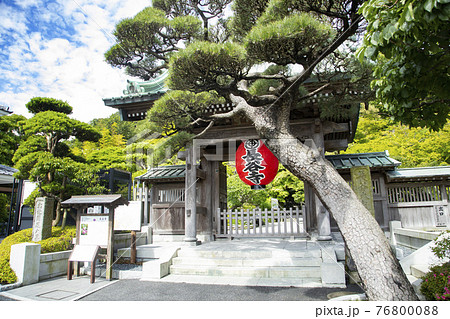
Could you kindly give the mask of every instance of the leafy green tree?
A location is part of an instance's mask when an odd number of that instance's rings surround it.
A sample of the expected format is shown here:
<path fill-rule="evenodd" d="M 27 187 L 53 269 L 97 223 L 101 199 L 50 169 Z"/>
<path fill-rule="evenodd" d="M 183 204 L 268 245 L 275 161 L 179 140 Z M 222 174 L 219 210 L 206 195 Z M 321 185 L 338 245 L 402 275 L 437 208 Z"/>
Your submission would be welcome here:
<path fill-rule="evenodd" d="M 140 77 L 147 79 L 155 76 L 160 69 L 169 68 L 168 86 L 171 90 L 161 99 L 156 101 L 148 116 L 155 132 L 165 132 L 174 137 L 184 134 L 191 138 L 200 136 L 219 120 L 241 116 L 253 124 L 259 136 L 277 157 L 284 160 L 283 165 L 295 176 L 309 183 L 337 223 L 355 262 L 369 298 L 373 300 L 417 300 L 416 295 L 391 250 L 387 240 L 374 218 L 361 203 L 350 187 L 318 151 L 301 143 L 291 132 L 289 118 L 300 102 L 325 88 L 326 84 L 313 92 L 306 92 L 300 86 L 314 75 L 324 82 L 347 73 L 349 63 L 340 47 L 351 48 L 349 40 L 358 35 L 362 25 L 362 18 L 358 12 L 363 1 L 353 0 L 335 1 L 323 0 L 269 0 L 265 11 L 254 21 L 250 21 L 249 31 L 233 38 L 238 40 L 215 43 L 209 38 L 203 37 L 199 40 L 195 17 L 163 15 L 153 8 L 146 8 L 129 21 L 144 24 L 141 29 L 133 28 L 133 33 L 125 32 L 121 23 L 116 27 L 115 36 L 119 42 L 124 41 L 138 45 L 129 50 L 120 51 L 115 45 L 106 54 L 107 61 L 112 65 L 130 67 L 127 63 L 135 62 L 132 67 L 139 67 L 138 60 L 145 64 Z M 195 31 L 178 40 L 185 40 L 185 48 L 166 45 L 175 41 L 152 40 L 166 34 L 181 17 L 192 19 L 183 25 L 182 30 L 195 26 Z M 268 74 L 253 71 L 252 67 L 264 62 L 291 69 L 290 73 L 279 72 Z M 213 114 L 206 112 L 205 100 L 212 104 L 233 102 L 235 106 L 229 113 Z M 262 82 L 275 80 L 263 94 L 253 94 L 249 88 L 258 80 Z M 193 137 L 193 128 L 201 122 L 206 130 Z M 335 57 L 339 59 L 338 67 L 330 72 L 329 66 Z M 345 100 L 348 87 L 343 87 L 337 99 Z M 193 8 L 193 2 L 178 2 L 186 10 Z M 126 56 L 125 62 L 121 64 L 111 57 Z M 194 104 L 173 103 L 174 100 L 190 101 Z M 149 69 L 144 62 L 151 58 L 152 64 Z M 154 24 L 156 17 L 167 24 Z M 233 12 L 236 17 L 245 13 L 241 10 Z M 250 7 L 256 7 L 255 0 L 249 0 Z M 234 4 L 240 3 L 242 8 L 244 0 L 236 0 Z M 167 119 L 164 123 L 156 122 L 161 118 Z M 357 79 L 352 79 L 352 83 L 357 83 Z"/>
<path fill-rule="evenodd" d="M 405 125 L 395 123 L 390 119 L 381 117 L 376 110 L 371 109 L 361 113 L 354 141 L 344 153 L 355 153 L 378 152 L 389 151 L 390 156 L 402 163 L 401 167 L 416 167 L 435 166 L 450 165 L 450 146 L 448 142 L 450 139 L 450 121 L 438 132 L 430 131 L 425 128 L 411 128 Z"/>
<path fill-rule="evenodd" d="M 75 138 L 81 141 L 96 141 L 101 137 L 100 133 L 87 124 L 68 117 L 72 109 L 66 102 L 50 98 L 34 97 L 26 105 L 28 110 L 35 115 L 26 121 L 23 128 L 26 139 L 20 145 L 14 155 L 13 160 L 15 167 L 19 170 L 15 175 L 19 178 L 37 182 L 38 190 L 32 193 L 27 201 L 33 209 L 36 196 L 48 196 L 56 199 L 56 214 L 53 224 L 58 224 L 61 217 L 60 202 L 74 194 L 81 194 L 97 192 L 101 188 L 97 182 L 96 170 L 85 163 L 82 158 L 73 154 L 66 143 L 70 138 Z"/>
<path fill-rule="evenodd" d="M 9 207 L 9 199 L 7 195 L 2 193 L 0 193 L 0 224 L 8 221 Z"/>
<path fill-rule="evenodd" d="M 72 151 L 75 155 L 83 157 L 87 163 L 99 169 L 119 168 L 120 169 L 127 170 L 127 165 L 125 161 L 125 138 L 120 134 L 118 134 L 118 125 L 114 123 L 108 128 L 104 127 L 101 131 L 101 137 L 97 142 L 87 141 L 83 142 L 79 141 L 72 143 L 71 147 Z"/>
<path fill-rule="evenodd" d="M 104 129 L 108 129 L 113 127 L 113 125 L 115 126 L 114 130 L 116 131 L 110 133 L 112 134 L 122 135 L 125 140 L 131 139 L 136 133 L 136 127 L 140 125 L 135 122 L 127 121 L 120 121 L 119 111 L 106 118 L 101 118 L 92 120 L 89 124 L 95 128 L 99 131 L 101 131 Z"/>
<path fill-rule="evenodd" d="M 280 166 L 278 173 L 274 180 L 262 190 L 253 190 L 241 181 L 234 166 L 230 162 L 227 165 L 227 200 L 228 208 L 232 209 L 236 209 L 240 208 L 245 209 L 252 209 L 257 207 L 261 209 L 271 209 L 271 198 L 276 198 L 278 201 L 281 207 L 288 208 L 300 205 L 304 200 L 304 187 L 303 182 L 294 176 L 281 165 Z"/>
<path fill-rule="evenodd" d="M 364 45 L 359 53 L 361 58 L 364 56 L 376 62 L 374 66 L 374 74 L 375 80 L 371 83 L 375 89 L 379 107 L 396 119 L 412 126 L 427 126 L 435 130 L 443 127 L 449 118 L 450 110 L 450 80 L 448 68 L 450 61 L 449 47 L 450 43 L 450 2 L 446 0 L 425 0 L 421 1 L 407 0 L 396 1 L 380 0 L 368 0 L 362 7 L 361 12 L 368 21 L 367 30 L 364 40 Z"/>
<path fill-rule="evenodd" d="M 11 166 L 13 165 L 12 159 L 14 154 L 23 138 L 22 123 L 27 119 L 20 115 L 13 114 L 8 116 L 0 116 L 0 164 Z"/>

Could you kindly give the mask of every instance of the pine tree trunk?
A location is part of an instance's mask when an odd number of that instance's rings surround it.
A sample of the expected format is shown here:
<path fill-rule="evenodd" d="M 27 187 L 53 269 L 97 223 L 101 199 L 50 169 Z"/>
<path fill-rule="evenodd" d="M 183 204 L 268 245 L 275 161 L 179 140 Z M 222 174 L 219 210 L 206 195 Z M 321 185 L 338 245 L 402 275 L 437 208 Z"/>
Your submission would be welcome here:
<path fill-rule="evenodd" d="M 381 300 L 385 301 L 398 300 L 418 300 L 417 296 L 391 249 L 388 241 L 375 219 L 359 200 L 354 192 L 331 164 L 323 158 L 319 152 L 308 147 L 300 142 L 291 134 L 286 126 L 280 127 L 279 120 L 283 108 L 270 107 L 266 108 L 254 108 L 247 105 L 245 113 L 253 121 L 260 138 L 267 139 L 265 143 L 274 154 L 287 169 L 297 177 L 309 183 L 326 208 L 334 218 L 344 239 L 346 245 L 354 261 L 368 297 L 371 300 Z M 236 102 L 243 102 L 239 98 Z"/>
<path fill-rule="evenodd" d="M 365 288 L 367 294 L 370 300 L 417 300 L 417 296 L 402 269 L 398 261 L 391 250 L 388 240 L 374 218 L 358 199 L 350 187 L 334 168 L 334 167 L 318 154 L 299 143 L 292 145 L 284 145 L 277 139 L 269 139 L 266 143 L 277 157 L 287 159 L 282 164 L 296 176 L 310 183 L 318 196 L 335 220 L 354 261 Z"/>
<path fill-rule="evenodd" d="M 55 227 L 58 225 L 61 219 L 61 204 L 60 200 L 57 200 L 56 211 L 55 219 L 52 222 L 52 226 Z"/>

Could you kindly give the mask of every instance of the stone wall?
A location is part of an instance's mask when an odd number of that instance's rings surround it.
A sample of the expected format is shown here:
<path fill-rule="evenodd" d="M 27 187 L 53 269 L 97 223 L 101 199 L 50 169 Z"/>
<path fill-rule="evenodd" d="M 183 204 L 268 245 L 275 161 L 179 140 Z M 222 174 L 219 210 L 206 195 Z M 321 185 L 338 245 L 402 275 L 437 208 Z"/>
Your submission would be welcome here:
<path fill-rule="evenodd" d="M 68 260 L 72 251 L 70 250 L 68 251 L 57 252 L 53 253 L 41 254 L 40 259 L 39 276 L 39 280 L 43 280 L 59 276 L 66 275 L 67 271 Z"/>

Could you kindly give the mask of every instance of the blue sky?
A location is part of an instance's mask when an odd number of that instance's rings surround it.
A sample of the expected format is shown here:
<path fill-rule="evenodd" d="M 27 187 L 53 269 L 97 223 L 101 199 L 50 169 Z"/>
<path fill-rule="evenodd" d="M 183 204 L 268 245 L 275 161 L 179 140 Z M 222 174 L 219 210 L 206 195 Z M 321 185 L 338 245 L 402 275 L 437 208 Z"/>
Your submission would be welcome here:
<path fill-rule="evenodd" d="M 121 95 L 126 86 L 127 77 L 122 70 L 113 68 L 104 61 L 104 53 L 114 42 L 112 33 L 116 24 L 123 18 L 131 17 L 150 4 L 149 0 L 0 0 L 0 104 L 8 106 L 16 113 L 29 117 L 25 105 L 32 97 L 39 96 L 53 97 L 67 101 L 74 108 L 73 117 L 83 121 L 89 121 L 94 118 L 107 117 L 115 110 L 104 106 L 102 98 Z"/>

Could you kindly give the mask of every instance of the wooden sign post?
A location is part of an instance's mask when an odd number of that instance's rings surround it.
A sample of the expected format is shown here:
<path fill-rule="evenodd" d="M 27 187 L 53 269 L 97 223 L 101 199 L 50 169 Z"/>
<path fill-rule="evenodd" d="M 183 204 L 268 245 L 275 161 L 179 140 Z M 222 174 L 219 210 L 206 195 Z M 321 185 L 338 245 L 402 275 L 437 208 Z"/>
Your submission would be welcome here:
<path fill-rule="evenodd" d="M 99 246 L 87 246 L 75 245 L 74 249 L 68 261 L 68 268 L 67 279 L 70 280 L 72 279 L 73 271 L 73 262 L 76 262 L 78 265 L 78 262 L 91 262 L 91 272 L 90 283 L 95 283 L 95 270 L 96 260 L 98 256 Z M 80 267 L 76 266 L 77 276 L 79 275 L 79 268 Z"/>
<path fill-rule="evenodd" d="M 98 256 L 98 252 L 94 255 L 90 248 L 82 248 L 85 247 L 93 247 L 106 248 L 106 272 L 105 276 L 107 280 L 112 280 L 112 268 L 114 256 L 114 211 L 117 206 L 125 204 L 128 205 L 128 201 L 120 195 L 90 195 L 86 196 L 74 196 L 60 204 L 64 207 L 72 207 L 77 209 L 77 230 L 76 245 L 77 253 L 74 249 L 73 256 L 69 259 L 68 274 L 68 279 L 72 278 L 72 270 L 71 262 L 75 261 L 78 265 L 78 259 L 90 259 L 85 261 L 89 261 L 95 266 L 95 260 Z M 95 206 L 102 206 L 101 212 L 108 208 L 108 214 L 103 213 L 85 214 L 83 212 Z M 95 277 L 95 267 L 92 271 Z M 90 209 L 89 211 L 95 212 L 95 209 Z M 91 282 L 93 282 L 93 278 L 91 273 Z"/>
<path fill-rule="evenodd" d="M 136 262 L 136 231 L 141 230 L 142 218 L 140 206 L 141 205 L 140 201 L 131 201 L 128 206 L 121 206 L 116 209 L 114 219 L 114 229 L 117 230 L 127 231 L 131 231 L 130 259 L 130 263 L 135 264 Z"/>

